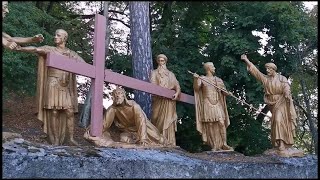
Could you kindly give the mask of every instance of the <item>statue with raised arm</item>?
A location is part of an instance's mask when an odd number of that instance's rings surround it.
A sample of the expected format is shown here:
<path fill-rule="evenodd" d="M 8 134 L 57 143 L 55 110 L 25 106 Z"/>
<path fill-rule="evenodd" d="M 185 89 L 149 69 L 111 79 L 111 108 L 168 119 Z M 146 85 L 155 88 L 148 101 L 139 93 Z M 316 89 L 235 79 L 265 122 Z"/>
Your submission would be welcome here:
<path fill-rule="evenodd" d="M 3 47 L 7 48 L 8 49 L 13 50 L 22 44 L 34 43 L 38 42 L 42 42 L 44 39 L 42 34 L 35 35 L 34 37 L 26 37 L 28 38 L 20 37 L 12 37 L 4 32 L 2 32 L 2 41 Z M 9 13 L 8 5 L 8 1 L 2 1 L 2 10 L 3 20 L 8 12 Z"/>
<path fill-rule="evenodd" d="M 58 29 L 55 33 L 54 42 L 56 46 L 46 46 L 36 47 L 32 46 L 15 48 L 18 51 L 35 53 L 39 56 L 38 63 L 37 90 L 37 118 L 43 122 L 43 130 L 48 136 L 49 143 L 56 145 L 61 145 L 65 142 L 66 130 L 68 133 L 69 141 L 74 145 L 78 145 L 73 136 L 74 130 L 74 113 L 78 112 L 77 88 L 76 75 L 72 73 L 52 68 L 46 66 L 47 53 L 52 52 L 69 57 L 79 62 L 85 62 L 77 53 L 67 48 L 66 43 L 69 34 L 64 29 Z"/>
<path fill-rule="evenodd" d="M 125 90 L 119 87 L 112 91 L 113 104 L 104 112 L 103 127 L 103 135 L 100 137 L 94 137 L 90 135 L 90 128 L 85 132 L 84 137 L 89 141 L 93 143 L 98 146 L 110 147 L 114 146 L 121 147 L 128 147 L 128 145 L 133 145 L 134 148 L 138 144 L 145 146 L 161 146 L 166 145 L 166 140 L 160 133 L 156 127 L 148 120 L 146 115 L 141 108 L 139 104 L 132 100 L 128 100 L 126 97 Z M 112 139 L 111 134 L 112 127 L 116 127 L 120 132 L 120 143 L 116 142 Z"/>
<path fill-rule="evenodd" d="M 158 129 L 163 136 L 168 140 L 168 144 L 172 146 L 176 146 L 176 142 L 175 133 L 177 130 L 177 123 L 176 102 L 181 92 L 180 86 L 175 76 L 172 72 L 167 69 L 166 64 L 168 60 L 164 54 L 159 54 L 156 59 L 158 66 L 158 68 L 152 71 L 151 74 L 150 82 L 154 84 L 158 85 L 162 87 L 175 90 L 172 99 L 164 98 L 159 96 L 153 95 L 152 98 L 152 114 L 151 121 Z"/>
<path fill-rule="evenodd" d="M 222 89 L 225 89 L 225 86 L 223 82 L 219 77 L 215 76 L 215 68 L 213 62 L 207 62 L 203 64 L 203 65 L 206 72 L 206 76 L 200 76 L 194 72 L 194 81 L 193 85 L 194 89 L 195 104 L 196 110 L 196 127 L 202 136 L 202 140 L 212 148 L 212 151 L 220 151 L 233 150 L 233 148 L 227 145 L 227 137 L 226 130 L 230 123 L 227 109 L 226 100 L 226 96 L 230 94 L 215 87 L 209 84 L 213 84 Z"/>
<path fill-rule="evenodd" d="M 275 64 L 270 62 L 265 64 L 267 75 L 260 72 L 253 63 L 249 61 L 246 54 L 241 55 L 241 59 L 246 63 L 248 71 L 259 81 L 261 82 L 264 88 L 264 101 L 269 107 L 272 114 L 271 121 L 271 139 L 272 145 L 275 149 L 270 150 L 265 153 L 276 153 L 282 156 L 288 157 L 291 156 L 303 156 L 303 151 L 298 150 L 292 148 L 294 141 L 296 124 L 296 120 L 297 116 L 294 107 L 291 95 L 290 88 L 287 78 L 281 75 L 276 72 L 277 68 Z"/>

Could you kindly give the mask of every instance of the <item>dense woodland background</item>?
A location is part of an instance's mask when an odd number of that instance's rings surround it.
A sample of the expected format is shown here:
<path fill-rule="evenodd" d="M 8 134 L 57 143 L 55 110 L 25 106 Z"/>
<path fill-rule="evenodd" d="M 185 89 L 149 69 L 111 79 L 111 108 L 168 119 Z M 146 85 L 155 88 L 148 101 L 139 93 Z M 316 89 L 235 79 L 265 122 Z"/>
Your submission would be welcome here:
<path fill-rule="evenodd" d="M 217 76 L 223 79 L 227 89 L 256 107 L 261 107 L 263 112 L 268 112 L 268 108 L 263 103 L 263 86 L 247 72 L 245 64 L 240 59 L 241 54 L 248 50 L 248 57 L 261 71 L 265 72 L 264 64 L 273 61 L 278 67 L 278 71 L 291 80 L 291 88 L 298 115 L 299 115 L 296 141 L 296 146 L 310 153 L 317 153 L 318 139 L 318 37 L 318 8 L 317 4 L 310 12 L 305 8 L 302 2 L 293 1 L 279 2 L 178 2 L 174 1 L 140 2 L 144 5 L 134 5 L 127 1 L 123 2 L 86 1 L 86 7 L 79 5 L 85 2 L 61 1 L 42 2 L 9 2 L 9 13 L 3 23 L 3 31 L 12 36 L 28 37 L 41 33 L 46 38 L 43 43 L 34 45 L 53 45 L 53 36 L 56 29 L 63 28 L 69 32 L 68 47 L 78 52 L 88 63 L 92 63 L 92 46 L 94 13 L 99 13 L 108 17 L 108 27 L 106 43 L 107 50 L 106 67 L 120 73 L 133 77 L 138 77 L 141 70 L 132 67 L 139 67 L 139 55 L 133 55 L 132 49 L 137 45 L 135 38 L 131 37 L 130 29 L 134 18 L 139 21 L 139 13 L 130 13 L 130 11 L 148 13 L 148 23 L 141 24 L 145 30 L 150 32 L 151 46 L 142 48 L 151 50 L 152 58 L 147 58 L 151 67 L 156 68 L 155 58 L 157 54 L 164 53 L 168 58 L 168 68 L 175 73 L 183 92 L 193 95 L 192 83 L 193 79 L 187 70 L 203 74 L 202 62 L 211 61 L 216 65 Z M 227 130 L 228 143 L 237 151 L 249 156 L 261 153 L 271 147 L 269 120 L 260 113 L 257 117 L 254 112 L 249 112 L 232 98 L 228 96 L 227 103 L 231 123 Z M 14 93 L 20 96 L 34 96 L 36 91 L 37 59 L 35 55 L 3 50 L 2 64 L 3 68 L 3 100 L 10 98 L 10 94 Z M 178 102 L 177 107 L 179 119 L 177 136 L 177 145 L 191 152 L 198 152 L 211 149 L 203 144 L 201 138 L 195 127 L 194 106 Z M 252 31 L 257 31 L 268 35 L 267 44 L 262 45 L 260 36 L 254 36 Z M 79 95 L 87 94 L 88 89 L 88 83 L 79 86 Z M 142 99 L 135 99 L 143 106 L 151 108 L 142 103 L 149 102 Z M 90 14 L 85 9 L 93 9 Z M 111 98 L 107 93 L 104 98 Z M 258 51 L 264 52 L 262 56 Z M 128 89 L 129 93 L 134 91 Z"/>

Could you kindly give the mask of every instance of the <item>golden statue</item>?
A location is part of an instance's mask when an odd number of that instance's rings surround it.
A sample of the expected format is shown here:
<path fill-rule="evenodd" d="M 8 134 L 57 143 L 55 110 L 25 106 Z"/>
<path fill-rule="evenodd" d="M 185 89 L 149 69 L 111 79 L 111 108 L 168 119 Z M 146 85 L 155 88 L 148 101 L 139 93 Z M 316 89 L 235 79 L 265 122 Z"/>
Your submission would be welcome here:
<path fill-rule="evenodd" d="M 22 44 L 32 43 L 41 42 L 44 40 L 43 35 L 41 34 L 36 35 L 33 37 L 29 37 L 25 38 L 21 37 L 12 37 L 4 32 L 2 32 L 2 41 L 3 47 L 7 48 L 8 49 L 13 50 L 15 49 Z M 2 6 L 3 20 L 8 12 L 9 13 L 8 5 L 8 1 L 2 1 Z"/>
<path fill-rule="evenodd" d="M 141 108 L 139 104 L 132 100 L 128 100 L 126 97 L 125 90 L 121 88 L 117 87 L 112 93 L 113 103 L 104 113 L 103 128 L 103 133 L 101 137 L 94 137 L 90 135 L 90 126 L 84 134 L 84 138 L 98 146 L 110 147 L 115 146 L 125 147 L 129 147 L 130 144 L 136 146 L 137 143 L 143 146 L 161 146 L 166 145 L 166 140 L 160 133 L 154 125 L 147 119 L 146 115 Z M 120 143 L 114 142 L 111 136 L 111 127 L 116 127 L 120 132 Z"/>
<path fill-rule="evenodd" d="M 74 127 L 74 113 L 78 112 L 77 88 L 76 75 L 71 73 L 46 66 L 46 53 L 52 52 L 72 58 L 79 62 L 85 62 L 77 53 L 67 48 L 66 43 L 69 34 L 64 29 L 58 29 L 55 33 L 54 42 L 56 47 L 49 46 L 35 47 L 31 46 L 25 47 L 17 47 L 16 50 L 18 51 L 35 53 L 39 56 L 38 63 L 37 90 L 37 118 L 43 122 L 44 131 L 48 136 L 49 143 L 56 145 L 60 145 L 64 143 L 65 140 L 66 130 L 68 130 L 69 140 L 74 146 L 79 144 L 73 139 Z"/>
<path fill-rule="evenodd" d="M 264 87 L 264 101 L 269 107 L 272 114 L 271 121 L 271 138 L 272 146 L 277 149 L 276 153 L 282 156 L 303 156 L 303 152 L 292 148 L 294 141 L 295 134 L 296 120 L 297 116 L 294 108 L 290 90 L 290 86 L 288 82 L 287 78 L 281 75 L 276 73 L 277 67 L 274 63 L 267 63 L 265 64 L 267 75 L 264 74 L 259 71 L 252 62 L 251 63 L 244 53 L 241 58 L 247 65 L 248 70 L 257 80 L 261 82 Z"/>
<path fill-rule="evenodd" d="M 193 74 L 194 78 L 194 85 L 193 83 L 194 90 L 196 113 L 196 129 L 200 132 L 202 136 L 202 140 L 212 148 L 212 151 L 227 150 L 233 150 L 233 148 L 227 145 L 227 140 L 226 129 L 230 123 L 226 103 L 226 96 L 230 94 L 215 87 L 209 84 L 213 84 L 221 89 L 225 89 L 225 86 L 222 80 L 214 75 L 215 73 L 215 68 L 213 62 L 204 62 L 204 68 L 206 72 L 206 76 L 200 76 L 195 73 Z"/>
<path fill-rule="evenodd" d="M 167 69 L 166 65 L 168 58 L 163 54 L 159 54 L 156 59 L 158 66 L 158 68 L 152 71 L 151 74 L 150 82 L 154 84 L 158 85 L 162 87 L 175 90 L 175 94 L 173 95 L 172 99 L 165 98 L 158 96 L 154 95 L 152 98 L 152 114 L 151 121 L 157 128 L 164 137 L 168 140 L 168 144 L 172 146 L 176 146 L 176 142 L 175 133 L 177 130 L 177 124 L 176 101 L 179 96 L 181 92 L 180 86 L 175 76 L 172 72 Z"/>

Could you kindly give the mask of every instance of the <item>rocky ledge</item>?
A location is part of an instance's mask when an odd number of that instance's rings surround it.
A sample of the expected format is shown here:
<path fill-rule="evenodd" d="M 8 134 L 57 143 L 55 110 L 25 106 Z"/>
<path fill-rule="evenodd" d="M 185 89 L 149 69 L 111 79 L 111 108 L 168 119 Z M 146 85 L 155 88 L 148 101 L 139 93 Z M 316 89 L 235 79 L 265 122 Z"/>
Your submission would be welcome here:
<path fill-rule="evenodd" d="M 152 149 L 148 148 L 98 148 L 91 146 L 82 147 L 60 146 L 50 146 L 28 142 L 17 135 L 17 137 L 3 139 L 3 174 L 3 178 L 296 178 L 309 179 L 318 178 L 318 158 L 314 155 L 308 155 L 298 158 L 286 158 L 274 156 L 270 156 L 248 157 L 236 152 L 206 152 L 195 154 L 189 153 L 177 148 L 156 148 Z"/>

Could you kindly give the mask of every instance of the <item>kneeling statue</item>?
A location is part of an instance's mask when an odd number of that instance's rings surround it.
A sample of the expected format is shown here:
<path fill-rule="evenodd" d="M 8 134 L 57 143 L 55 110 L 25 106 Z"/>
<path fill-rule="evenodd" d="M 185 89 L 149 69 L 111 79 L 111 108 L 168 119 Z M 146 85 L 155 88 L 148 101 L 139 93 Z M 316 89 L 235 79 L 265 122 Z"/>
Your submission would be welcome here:
<path fill-rule="evenodd" d="M 103 133 L 101 137 L 94 137 L 90 135 L 89 127 L 85 133 L 84 138 L 98 146 L 110 147 L 117 146 L 117 145 L 121 147 L 125 146 L 128 144 L 139 144 L 143 146 L 149 146 L 158 145 L 162 146 L 167 144 L 167 140 L 163 137 L 155 126 L 148 120 L 146 115 L 138 104 L 133 100 L 128 100 L 125 94 L 125 90 L 119 87 L 117 87 L 112 93 L 113 100 L 113 104 L 106 110 L 104 114 L 103 127 Z M 112 123 L 120 130 L 120 142 L 114 142 L 111 136 L 110 132 Z"/>

